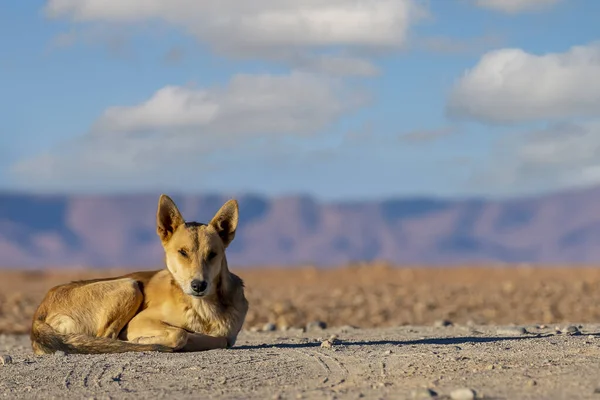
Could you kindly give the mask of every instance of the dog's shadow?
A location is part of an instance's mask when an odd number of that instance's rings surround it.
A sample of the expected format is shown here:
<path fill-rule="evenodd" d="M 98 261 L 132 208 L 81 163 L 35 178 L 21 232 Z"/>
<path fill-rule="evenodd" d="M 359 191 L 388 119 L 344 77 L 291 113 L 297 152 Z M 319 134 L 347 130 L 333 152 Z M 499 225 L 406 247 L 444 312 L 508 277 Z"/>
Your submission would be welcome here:
<path fill-rule="evenodd" d="M 506 337 L 459 337 L 437 338 L 422 339 L 402 341 L 388 340 L 362 341 L 347 341 L 339 340 L 338 344 L 344 346 L 370 346 L 393 345 L 397 346 L 418 345 L 457 345 L 470 343 L 474 344 L 479 343 L 485 343 L 522 340 L 535 339 L 552 336 L 554 335 L 539 335 L 516 336 Z M 253 349 L 278 348 L 284 349 L 287 348 L 312 348 L 321 346 L 321 342 L 311 342 L 307 343 L 280 343 L 252 345 L 242 345 L 233 347 L 232 349 L 248 350 Z"/>

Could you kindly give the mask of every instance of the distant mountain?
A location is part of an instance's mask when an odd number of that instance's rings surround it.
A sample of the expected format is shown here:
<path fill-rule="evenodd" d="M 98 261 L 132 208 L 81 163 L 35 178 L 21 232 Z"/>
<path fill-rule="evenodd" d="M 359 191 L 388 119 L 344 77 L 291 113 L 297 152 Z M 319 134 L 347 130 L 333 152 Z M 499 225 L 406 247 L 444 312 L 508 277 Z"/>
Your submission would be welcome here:
<path fill-rule="evenodd" d="M 230 263 L 236 266 L 261 265 L 293 265 L 309 263 L 324 266 L 356 261 L 385 260 L 396 263 L 441 264 L 494 261 L 509 262 L 574 263 L 600 262 L 600 188 L 595 188 L 506 201 L 470 200 L 448 200 L 421 198 L 345 203 L 320 203 L 308 197 L 292 197 L 271 199 L 250 195 L 240 196 L 240 223 L 238 233 L 228 252 Z M 0 193 L 0 267 L 81 266 L 161 266 L 163 254 L 154 227 L 158 195 L 60 196 Z M 207 222 L 228 198 L 220 195 L 173 195 L 186 219 Z"/>

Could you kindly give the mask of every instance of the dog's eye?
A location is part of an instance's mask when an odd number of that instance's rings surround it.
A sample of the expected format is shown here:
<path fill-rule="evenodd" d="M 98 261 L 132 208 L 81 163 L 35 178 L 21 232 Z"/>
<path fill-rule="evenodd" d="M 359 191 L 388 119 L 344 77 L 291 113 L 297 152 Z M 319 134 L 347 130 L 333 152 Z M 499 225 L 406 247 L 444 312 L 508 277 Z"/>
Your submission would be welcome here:
<path fill-rule="evenodd" d="M 212 260 L 215 256 L 216 258 L 216 253 L 211 251 L 208 255 L 207 259 L 210 260 Z"/>
<path fill-rule="evenodd" d="M 187 253 L 185 249 L 180 249 L 179 252 L 183 257 L 187 257 L 188 254 Z"/>

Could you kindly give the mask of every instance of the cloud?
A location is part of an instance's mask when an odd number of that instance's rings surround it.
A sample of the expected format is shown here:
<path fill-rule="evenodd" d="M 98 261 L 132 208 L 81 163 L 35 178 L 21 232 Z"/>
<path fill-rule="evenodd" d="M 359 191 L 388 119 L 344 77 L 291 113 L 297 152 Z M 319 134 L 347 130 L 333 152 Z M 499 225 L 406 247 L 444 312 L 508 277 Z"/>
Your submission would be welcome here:
<path fill-rule="evenodd" d="M 34 158 L 23 160 L 12 166 L 11 171 L 17 185 L 39 188 L 94 188 L 101 184 L 131 188 L 138 184 L 147 185 L 162 179 L 169 179 L 175 169 L 192 177 L 199 172 L 189 167 L 211 169 L 230 162 L 228 154 L 235 150 L 245 152 L 255 145 L 264 149 L 256 154 L 259 159 L 271 141 L 277 141 L 286 136 L 309 137 L 327 129 L 346 113 L 366 104 L 370 99 L 364 92 L 344 85 L 340 80 L 301 72 L 293 72 L 285 75 L 236 75 L 223 87 L 196 88 L 187 86 L 166 86 L 158 90 L 148 99 L 137 105 L 111 107 L 105 110 L 93 125 L 88 133 L 76 141 Z M 132 178 L 145 177 L 144 182 L 131 182 Z"/>
<path fill-rule="evenodd" d="M 495 11 L 511 14 L 532 11 L 537 11 L 545 9 L 557 4 L 563 0 L 473 0 L 477 6 Z"/>
<path fill-rule="evenodd" d="M 398 47 L 405 44 L 410 25 L 427 13 L 417 0 L 333 0 L 325 2 L 316 0 L 255 0 L 251 2 L 241 2 L 237 0 L 224 0 L 217 2 L 206 0 L 130 0 L 126 2 L 119 0 L 49 0 L 45 7 L 45 14 L 51 18 L 68 18 L 75 22 L 134 24 L 160 21 L 182 29 L 218 51 L 232 55 L 262 56 L 293 48 L 311 48 L 348 47 L 365 48 Z"/>
<path fill-rule="evenodd" d="M 600 118 L 579 122 L 563 122 L 551 124 L 545 128 L 529 132 L 518 132 L 499 140 L 487 166 L 474 178 L 473 185 L 489 193 L 512 194 L 516 193 L 523 194 L 600 184 Z"/>
<path fill-rule="evenodd" d="M 563 53 L 550 53 L 542 55 L 531 54 L 519 49 L 508 48 L 489 52 L 482 57 L 475 67 L 465 72 L 455 85 L 450 94 L 447 105 L 447 114 L 452 117 L 465 118 L 491 123 L 513 123 L 560 118 L 596 116 L 600 114 L 600 43 L 594 43 L 584 46 L 576 46 Z"/>
<path fill-rule="evenodd" d="M 318 132 L 349 109 L 363 105 L 367 100 L 364 94 L 349 91 L 339 80 L 327 78 L 323 76 L 293 71 L 290 75 L 254 75 L 240 74 L 233 76 L 227 86 L 198 89 L 182 86 L 166 86 L 159 90 L 143 103 L 133 106 L 118 106 L 107 109 L 93 127 L 93 133 L 103 135 L 167 130 L 172 131 L 192 130 L 204 132 L 211 135 L 256 135 L 288 133 L 306 135 Z"/>
<path fill-rule="evenodd" d="M 313 72 L 334 76 L 355 76 L 372 77 L 380 74 L 379 68 L 370 61 L 363 58 L 349 56 L 329 55 L 321 55 L 315 56 L 304 54 L 288 59 L 287 63 L 294 66 L 300 71 Z"/>
<path fill-rule="evenodd" d="M 436 53 L 454 54 L 475 53 L 480 53 L 489 49 L 498 47 L 504 43 L 504 37 L 497 35 L 484 35 L 484 36 L 468 38 L 454 38 L 446 36 L 434 36 L 415 38 L 413 47 Z"/>

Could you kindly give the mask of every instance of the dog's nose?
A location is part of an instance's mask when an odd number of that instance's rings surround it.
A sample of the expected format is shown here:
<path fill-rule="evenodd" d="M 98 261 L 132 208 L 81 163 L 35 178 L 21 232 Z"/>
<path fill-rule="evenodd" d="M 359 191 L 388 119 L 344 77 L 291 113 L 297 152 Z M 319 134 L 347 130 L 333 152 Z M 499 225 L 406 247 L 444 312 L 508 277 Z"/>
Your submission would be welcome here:
<path fill-rule="evenodd" d="M 191 283 L 191 287 L 193 291 L 197 293 L 201 293 L 205 291 L 208 285 L 208 284 L 206 281 L 194 280 Z"/>

